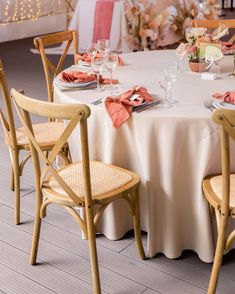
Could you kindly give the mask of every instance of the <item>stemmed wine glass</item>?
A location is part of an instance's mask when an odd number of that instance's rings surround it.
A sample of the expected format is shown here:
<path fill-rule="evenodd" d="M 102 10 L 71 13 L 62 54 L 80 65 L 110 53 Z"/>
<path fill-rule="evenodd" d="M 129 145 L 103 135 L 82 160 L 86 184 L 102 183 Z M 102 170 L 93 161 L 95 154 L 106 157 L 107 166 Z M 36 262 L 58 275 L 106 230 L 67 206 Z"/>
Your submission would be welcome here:
<path fill-rule="evenodd" d="M 175 65 L 174 66 L 170 65 L 165 65 L 162 69 L 160 73 L 159 72 L 158 80 L 160 87 L 164 90 L 165 94 L 165 99 L 161 105 L 162 107 L 167 108 L 168 108 L 174 105 L 172 104 L 178 103 L 174 101 L 171 101 L 171 91 L 174 84 L 176 80 L 176 77 L 177 69 Z"/>
<path fill-rule="evenodd" d="M 167 108 L 172 106 L 169 101 L 169 92 L 170 88 L 169 83 L 167 79 L 166 75 L 164 71 L 162 71 L 159 73 L 158 80 L 159 84 L 161 88 L 162 88 L 165 93 L 165 97 L 164 101 L 159 105 L 165 108 Z"/>
<path fill-rule="evenodd" d="M 164 69 L 167 73 L 169 77 L 170 83 L 171 84 L 170 87 L 169 100 L 171 104 L 175 104 L 179 103 L 179 100 L 172 98 L 172 91 L 173 87 L 175 84 L 177 80 L 177 77 L 179 73 L 179 66 L 177 62 L 172 64 L 166 65 L 165 64 Z"/>
<path fill-rule="evenodd" d="M 86 51 L 89 57 L 90 56 L 91 58 L 95 58 L 94 57 L 97 53 L 97 44 L 95 43 L 90 43 L 87 48 Z"/>
<path fill-rule="evenodd" d="M 103 69 L 104 64 L 104 60 L 103 58 L 99 56 L 99 58 L 96 58 L 96 54 L 91 60 L 91 68 L 93 72 L 97 77 L 97 87 L 96 91 L 103 91 L 103 88 L 100 87 L 100 76 Z"/>
<path fill-rule="evenodd" d="M 101 39 L 97 41 L 97 49 L 101 54 L 102 56 L 103 54 L 106 59 L 108 53 L 110 49 L 110 41 L 107 39 Z"/>
<path fill-rule="evenodd" d="M 116 68 L 118 63 L 118 55 L 116 51 L 111 51 L 113 52 L 108 53 L 107 58 L 105 61 L 104 67 L 106 68 L 110 75 L 110 84 L 109 86 L 111 90 L 114 90 L 118 88 L 113 85 L 113 72 Z"/>
<path fill-rule="evenodd" d="M 235 48 L 233 52 L 233 56 L 234 66 L 233 71 L 230 75 L 229 73 L 229 76 L 234 77 L 235 75 Z"/>

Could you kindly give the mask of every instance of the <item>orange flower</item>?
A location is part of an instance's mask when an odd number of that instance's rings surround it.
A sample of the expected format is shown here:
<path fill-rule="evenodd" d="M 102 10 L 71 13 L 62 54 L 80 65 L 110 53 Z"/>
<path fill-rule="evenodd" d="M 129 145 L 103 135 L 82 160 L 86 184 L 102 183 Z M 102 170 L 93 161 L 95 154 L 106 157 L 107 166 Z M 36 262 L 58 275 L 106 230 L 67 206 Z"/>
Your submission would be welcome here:
<path fill-rule="evenodd" d="M 138 13 L 138 8 L 136 6 L 132 6 L 134 7 L 131 7 L 131 12 L 133 15 L 137 15 Z"/>

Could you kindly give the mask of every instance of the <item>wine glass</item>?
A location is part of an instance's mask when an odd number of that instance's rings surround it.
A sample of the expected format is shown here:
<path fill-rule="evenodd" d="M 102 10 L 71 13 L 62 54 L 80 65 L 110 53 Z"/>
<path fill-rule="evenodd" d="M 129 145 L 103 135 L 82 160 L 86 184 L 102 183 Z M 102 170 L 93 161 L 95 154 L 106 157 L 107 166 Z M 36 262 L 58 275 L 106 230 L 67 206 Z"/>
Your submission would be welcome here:
<path fill-rule="evenodd" d="M 114 90 L 118 88 L 113 85 L 113 72 L 116 68 L 118 63 L 118 55 L 116 51 L 112 51 L 107 55 L 107 59 L 105 61 L 104 67 L 106 68 L 110 75 L 110 84 L 109 86 L 111 90 Z"/>
<path fill-rule="evenodd" d="M 170 100 L 171 89 L 173 85 L 174 81 L 174 78 L 173 73 L 168 66 L 164 66 L 160 72 L 158 77 L 158 81 L 161 88 L 164 90 L 165 94 L 165 99 L 161 104 L 160 106 L 167 108 L 171 107 L 173 105 L 171 101 Z"/>
<path fill-rule="evenodd" d="M 103 91 L 103 88 L 100 87 L 100 76 L 103 69 L 104 63 L 104 62 L 103 58 L 100 57 L 98 58 L 97 59 L 95 55 L 91 60 L 91 68 L 93 72 L 97 77 L 97 87 L 96 91 Z"/>
<path fill-rule="evenodd" d="M 175 62 L 175 63 L 167 65 L 164 66 L 163 70 L 167 72 L 166 73 L 168 76 L 170 85 L 169 94 L 169 101 L 171 104 L 175 104 L 179 103 L 179 100 L 175 99 L 172 98 L 172 91 L 173 87 L 175 84 L 177 80 L 177 77 L 179 73 L 179 66 L 177 62 Z"/>
<path fill-rule="evenodd" d="M 229 73 L 229 76 L 234 77 L 235 75 L 235 50 L 234 48 L 233 55 L 233 60 L 234 66 L 233 71 L 230 75 Z"/>
<path fill-rule="evenodd" d="M 87 48 L 86 51 L 88 55 L 88 57 L 89 55 L 91 59 L 94 58 L 97 53 L 97 44 L 95 43 L 90 43 Z"/>
<path fill-rule="evenodd" d="M 169 85 L 166 78 L 165 74 L 163 71 L 159 73 L 158 80 L 160 86 L 163 90 L 165 93 L 165 100 L 159 105 L 165 108 L 167 108 L 171 106 L 171 104 L 169 102 Z"/>
<path fill-rule="evenodd" d="M 109 53 L 110 45 L 110 41 L 107 39 L 101 39 L 97 41 L 97 49 L 100 53 L 106 57 L 107 57 L 108 51 Z"/>

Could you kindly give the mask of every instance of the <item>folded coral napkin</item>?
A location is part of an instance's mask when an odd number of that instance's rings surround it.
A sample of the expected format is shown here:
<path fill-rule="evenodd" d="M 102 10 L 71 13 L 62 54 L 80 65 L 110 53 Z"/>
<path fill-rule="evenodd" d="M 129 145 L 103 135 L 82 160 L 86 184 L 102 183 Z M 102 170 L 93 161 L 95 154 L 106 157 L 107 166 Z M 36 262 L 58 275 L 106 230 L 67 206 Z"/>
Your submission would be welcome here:
<path fill-rule="evenodd" d="M 225 94 L 217 93 L 213 94 L 213 97 L 228 103 L 235 104 L 235 92 L 226 92 Z"/>
<path fill-rule="evenodd" d="M 91 63 L 91 59 L 90 55 L 86 54 L 88 53 L 85 53 L 81 54 L 76 54 L 75 57 L 75 62 L 78 63 L 80 61 L 90 64 L 88 63 Z M 119 55 L 118 57 L 118 64 L 119 66 L 123 65 L 123 60 Z M 100 60 L 98 59 L 102 58 L 102 55 L 98 53 L 97 53 L 95 57 L 95 59 Z"/>
<path fill-rule="evenodd" d="M 97 79 L 97 75 L 79 71 L 71 71 L 69 72 L 62 72 L 60 79 L 61 81 L 69 83 L 85 83 L 89 82 L 94 81 Z M 99 80 L 102 84 L 106 85 L 110 84 L 111 80 L 111 79 L 107 78 L 103 78 L 101 75 Z M 118 80 L 114 80 L 113 78 L 112 83 L 113 84 L 118 84 L 119 82 Z"/>
<path fill-rule="evenodd" d="M 105 103 L 106 109 L 109 115 L 113 122 L 113 127 L 118 128 L 129 119 L 130 116 L 133 108 L 133 106 L 137 106 L 146 101 L 152 101 L 153 99 L 151 95 L 148 92 L 146 88 L 138 86 L 136 86 L 131 89 L 118 96 L 114 97 L 107 97 L 105 101 Z M 136 97 L 135 100 L 131 99 L 136 93 Z"/>
<path fill-rule="evenodd" d="M 101 77 L 101 83 L 104 85 L 109 85 L 111 83 L 111 79 L 109 78 L 105 78 Z M 116 79 L 112 79 L 112 84 L 117 84 L 120 82 Z"/>
<path fill-rule="evenodd" d="M 92 62 L 91 61 L 91 56 L 86 53 L 81 53 L 83 54 L 76 54 L 75 56 L 75 60 L 77 64 L 79 61 L 80 61 L 88 63 Z M 95 57 L 95 59 L 99 60 L 101 57 L 101 56 L 98 52 Z"/>
<path fill-rule="evenodd" d="M 65 82 L 80 83 L 84 83 L 94 81 L 96 80 L 96 75 L 94 74 L 89 74 L 84 72 L 76 71 L 72 71 L 68 72 L 62 72 L 60 79 L 61 81 Z"/>

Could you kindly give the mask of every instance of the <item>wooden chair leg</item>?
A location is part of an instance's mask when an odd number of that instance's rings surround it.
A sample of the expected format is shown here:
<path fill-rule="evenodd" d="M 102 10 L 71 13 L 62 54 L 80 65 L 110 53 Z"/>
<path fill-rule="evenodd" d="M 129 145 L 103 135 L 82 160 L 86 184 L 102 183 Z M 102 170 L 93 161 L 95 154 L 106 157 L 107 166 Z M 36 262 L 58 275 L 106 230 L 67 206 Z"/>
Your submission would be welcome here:
<path fill-rule="evenodd" d="M 8 148 L 9 152 L 9 154 L 11 162 L 11 178 L 10 187 L 11 191 L 14 191 L 14 172 L 13 157 L 13 150 L 10 148 Z"/>
<path fill-rule="evenodd" d="M 139 195 L 138 188 L 134 193 L 134 213 L 133 217 L 134 229 L 135 239 L 138 251 L 141 258 L 141 259 L 145 259 L 146 258 L 143 246 L 141 232 L 140 218 L 139 201 Z"/>
<path fill-rule="evenodd" d="M 14 191 L 15 187 L 14 189 L 14 171 L 13 166 L 12 164 L 11 173 L 11 178 L 10 187 L 11 191 Z"/>
<path fill-rule="evenodd" d="M 226 238 L 225 236 L 227 228 L 228 216 L 221 216 L 220 229 L 219 227 L 218 237 L 217 241 L 215 255 L 212 270 L 210 278 L 208 290 L 208 294 L 215 294 L 219 276 L 219 274 L 222 262 L 224 250 L 225 248 L 225 242 Z"/>
<path fill-rule="evenodd" d="M 19 160 L 19 156 L 18 151 L 13 151 L 13 155 L 12 153 L 13 158 L 12 159 L 13 169 L 14 181 L 13 179 L 14 185 L 14 221 L 17 226 L 20 222 L 20 179 Z"/>
<path fill-rule="evenodd" d="M 34 225 L 33 236 L 31 253 L 30 260 L 30 264 L 35 266 L 37 257 L 39 241 L 40 236 L 41 224 L 40 212 L 41 206 L 41 201 L 39 201 L 40 197 L 39 195 L 36 199 L 37 199 L 36 204 L 36 208 Z"/>
<path fill-rule="evenodd" d="M 33 237 L 32 244 L 31 255 L 30 260 L 30 264 L 35 266 L 37 257 L 38 249 L 40 234 L 41 224 L 41 220 L 40 216 L 38 216 L 35 218 L 34 227 Z"/>
<path fill-rule="evenodd" d="M 86 212 L 87 230 L 88 234 L 89 248 L 91 263 L 91 269 L 92 273 L 93 285 L 94 294 L 101 294 L 100 278 L 99 274 L 98 261 L 96 243 L 95 228 L 94 224 L 93 217 L 92 207 L 87 208 L 86 206 Z"/>

